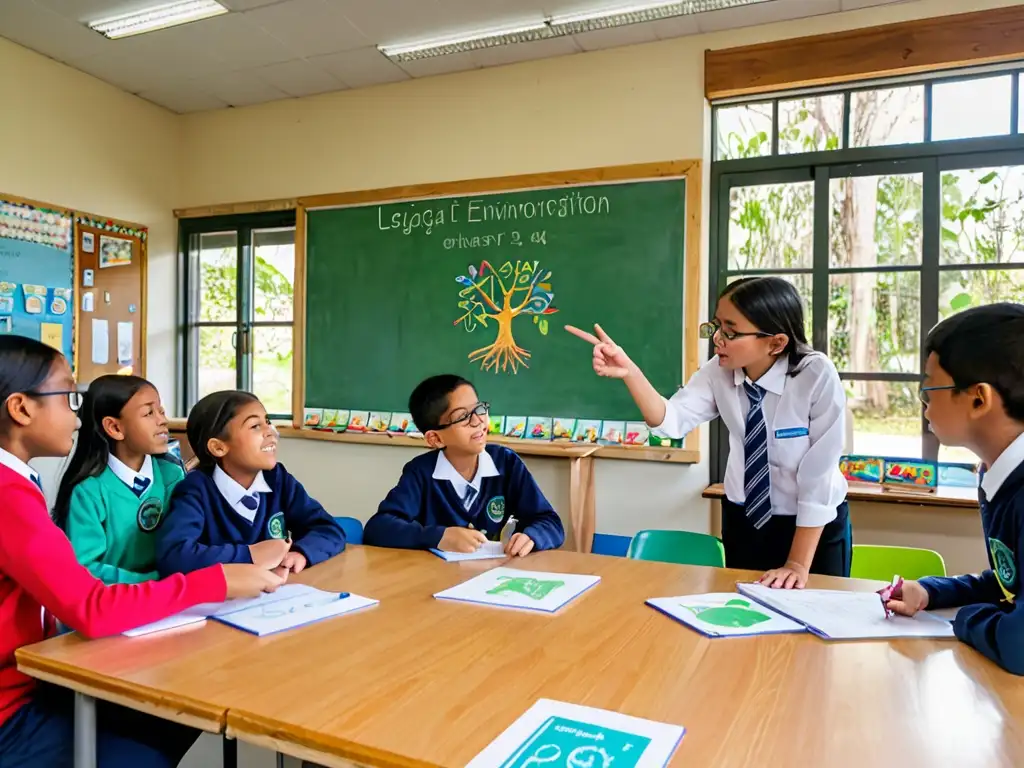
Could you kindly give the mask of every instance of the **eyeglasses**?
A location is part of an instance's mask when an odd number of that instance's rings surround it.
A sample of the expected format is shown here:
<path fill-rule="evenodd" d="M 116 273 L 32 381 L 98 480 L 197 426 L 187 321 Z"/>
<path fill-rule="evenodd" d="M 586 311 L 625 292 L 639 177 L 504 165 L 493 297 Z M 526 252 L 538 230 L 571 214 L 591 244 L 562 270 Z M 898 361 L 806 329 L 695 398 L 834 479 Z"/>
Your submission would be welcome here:
<path fill-rule="evenodd" d="M 490 410 L 490 404 L 485 402 L 480 402 L 468 412 L 456 419 L 452 419 L 449 423 L 438 425 L 434 431 L 438 431 L 464 423 L 471 421 L 474 416 L 478 416 L 486 419 Z"/>
<path fill-rule="evenodd" d="M 66 396 L 69 407 L 72 412 L 78 412 L 82 406 L 83 398 L 83 394 L 76 391 L 65 391 L 50 391 L 44 392 L 34 391 L 30 391 L 23 393 L 31 397 L 35 397 Z"/>
<path fill-rule="evenodd" d="M 949 385 L 931 386 L 919 386 L 918 392 L 918 396 L 923 405 L 928 405 L 930 402 L 930 392 L 948 390 L 956 390 L 959 388 L 954 384 Z"/>
<path fill-rule="evenodd" d="M 774 334 L 761 331 L 749 332 L 731 332 L 726 330 L 717 322 L 712 321 L 701 324 L 698 330 L 700 338 L 705 339 L 712 339 L 717 333 L 729 342 L 743 337 L 772 337 Z"/>

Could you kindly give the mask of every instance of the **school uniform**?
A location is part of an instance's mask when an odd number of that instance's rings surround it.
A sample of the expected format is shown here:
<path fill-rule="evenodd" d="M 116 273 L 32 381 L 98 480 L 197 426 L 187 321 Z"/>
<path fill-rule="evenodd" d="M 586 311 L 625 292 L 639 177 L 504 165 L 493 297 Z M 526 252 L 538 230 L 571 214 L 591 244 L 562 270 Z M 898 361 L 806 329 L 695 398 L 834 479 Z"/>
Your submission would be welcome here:
<path fill-rule="evenodd" d="M 70 768 L 72 763 L 73 697 L 39 684 L 16 669 L 15 650 L 54 635 L 57 618 L 88 637 L 114 635 L 205 602 L 222 602 L 226 596 L 226 583 L 222 568 L 211 568 L 157 582 L 106 587 L 79 564 L 70 543 L 49 516 L 38 475 L 22 461 L 0 449 L 0 589 L 0 768 Z M 166 727 L 157 721 L 113 707 L 101 707 L 98 748 L 99 766 L 175 766 L 196 738 L 196 731 L 180 727 Z M 123 725 L 130 721 L 135 724 L 129 729 Z"/>
<path fill-rule="evenodd" d="M 729 431 L 729 456 L 725 474 L 726 499 L 722 504 L 722 536 L 728 568 L 767 570 L 783 566 L 787 560 L 796 527 L 825 527 L 809 571 L 826 575 L 849 576 L 852 554 L 852 538 L 846 501 L 847 484 L 838 467 L 843 450 L 846 396 L 833 362 L 820 353 L 810 353 L 798 364 L 796 375 L 790 375 L 788 355 L 782 357 L 755 383 L 741 370 L 734 371 L 721 367 L 717 356 L 708 361 L 674 397 L 667 399 L 665 421 L 653 429 L 660 435 L 678 440 L 700 424 L 720 416 Z"/>
<path fill-rule="evenodd" d="M 437 548 L 447 527 L 475 528 L 496 542 L 510 517 L 516 517 L 515 532 L 525 534 L 533 540 L 535 550 L 556 549 L 564 543 L 564 529 L 558 516 L 539 488 L 526 466 L 514 451 L 500 445 L 488 445 L 479 457 L 475 476 L 467 481 L 450 463 L 443 450 L 432 451 L 419 456 L 406 464 L 397 485 L 390 491 L 364 529 L 364 543 L 376 546 L 415 549 Z"/>
<path fill-rule="evenodd" d="M 184 477 L 184 471 L 178 462 L 161 457 L 147 456 L 139 472 L 134 471 L 114 456 L 110 454 L 107 468 L 98 476 L 86 478 L 72 490 L 65 530 L 79 560 L 95 576 L 108 584 L 140 582 L 158 578 L 156 567 L 156 532 L 168 510 L 172 491 Z"/>
<path fill-rule="evenodd" d="M 955 636 L 1012 674 L 1024 675 L 1024 608 L 1015 601 L 1021 590 L 1021 573 L 1024 568 L 1024 434 L 1008 447 L 982 476 L 979 491 L 980 510 L 990 567 L 979 575 L 966 575 L 946 578 L 930 577 L 919 580 L 929 595 L 928 610 L 960 607 L 953 624 Z"/>
<path fill-rule="evenodd" d="M 157 569 L 160 574 L 185 573 L 216 563 L 252 563 L 249 546 L 271 539 L 293 538 L 292 550 L 301 553 L 311 567 L 342 552 L 346 543 L 342 528 L 280 463 L 273 470 L 258 473 L 252 485 L 246 489 L 217 467 L 210 471 L 201 469 L 188 473 L 172 493 L 170 510 L 157 532 Z"/>

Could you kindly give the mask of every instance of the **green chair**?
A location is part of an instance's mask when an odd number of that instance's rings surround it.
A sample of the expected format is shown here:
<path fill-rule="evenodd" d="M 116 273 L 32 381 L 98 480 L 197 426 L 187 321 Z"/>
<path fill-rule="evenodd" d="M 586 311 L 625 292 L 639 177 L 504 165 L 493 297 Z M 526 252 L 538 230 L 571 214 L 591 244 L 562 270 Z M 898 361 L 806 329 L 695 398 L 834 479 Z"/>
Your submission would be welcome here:
<path fill-rule="evenodd" d="M 673 563 L 687 565 L 725 567 L 724 547 L 719 539 L 710 535 L 685 531 L 647 530 L 637 533 L 631 541 L 627 556 L 632 559 Z"/>
<path fill-rule="evenodd" d="M 890 581 L 896 575 L 909 580 L 914 580 L 928 576 L 946 576 L 946 569 L 942 556 L 933 550 L 906 547 L 873 545 L 853 545 L 851 577 L 883 581 Z"/>

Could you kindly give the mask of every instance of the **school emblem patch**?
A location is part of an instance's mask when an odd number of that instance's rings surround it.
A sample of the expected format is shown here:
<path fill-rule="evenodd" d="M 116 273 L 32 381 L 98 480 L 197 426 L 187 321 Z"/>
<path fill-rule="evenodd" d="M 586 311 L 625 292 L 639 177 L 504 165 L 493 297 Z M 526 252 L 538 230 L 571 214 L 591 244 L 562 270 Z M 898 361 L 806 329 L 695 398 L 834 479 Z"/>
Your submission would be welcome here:
<path fill-rule="evenodd" d="M 285 521 L 283 512 L 276 512 L 269 520 L 267 524 L 268 535 L 273 539 L 286 539 Z"/>
<path fill-rule="evenodd" d="M 491 499 L 488 503 L 486 508 L 486 512 L 489 519 L 496 523 L 500 523 L 504 519 L 505 513 L 505 500 L 504 496 L 498 496 Z"/>
<path fill-rule="evenodd" d="M 991 538 L 989 542 L 995 574 L 1004 593 L 1011 602 L 1015 599 L 1015 592 L 1011 591 L 1016 588 L 1017 572 L 1014 554 L 1007 546 L 997 539 Z"/>
<path fill-rule="evenodd" d="M 148 498 L 140 504 L 137 514 L 137 523 L 140 530 L 147 533 L 152 532 L 157 529 L 163 518 L 163 504 L 161 500 L 156 498 Z"/>

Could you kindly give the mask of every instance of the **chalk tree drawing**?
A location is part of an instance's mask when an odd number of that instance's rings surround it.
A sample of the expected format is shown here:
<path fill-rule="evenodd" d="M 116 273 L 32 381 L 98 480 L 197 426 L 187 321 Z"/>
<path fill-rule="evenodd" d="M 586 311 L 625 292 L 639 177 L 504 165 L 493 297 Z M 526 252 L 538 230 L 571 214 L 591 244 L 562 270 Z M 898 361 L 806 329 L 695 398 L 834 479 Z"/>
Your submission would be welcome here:
<path fill-rule="evenodd" d="M 471 362 L 480 362 L 482 371 L 517 373 L 520 366 L 529 367 L 530 352 L 517 344 L 513 335 L 513 320 L 522 315 L 531 315 L 541 334 L 547 336 L 548 324 L 546 316 L 558 311 L 553 305 L 554 295 L 550 285 L 551 271 L 541 267 L 539 261 L 507 261 L 497 270 L 485 259 L 478 267 L 468 265 L 468 275 L 457 276 L 456 281 L 462 288 L 459 293 L 458 307 L 464 312 L 453 324 L 471 333 L 482 327 L 488 330 L 490 321 L 496 322 L 496 338 L 492 344 L 473 351 L 468 356 Z"/>

